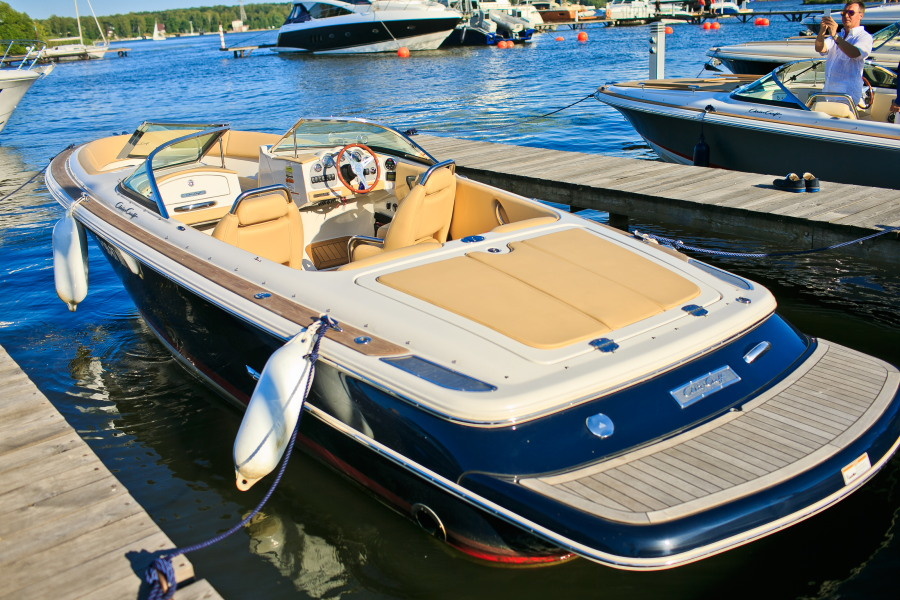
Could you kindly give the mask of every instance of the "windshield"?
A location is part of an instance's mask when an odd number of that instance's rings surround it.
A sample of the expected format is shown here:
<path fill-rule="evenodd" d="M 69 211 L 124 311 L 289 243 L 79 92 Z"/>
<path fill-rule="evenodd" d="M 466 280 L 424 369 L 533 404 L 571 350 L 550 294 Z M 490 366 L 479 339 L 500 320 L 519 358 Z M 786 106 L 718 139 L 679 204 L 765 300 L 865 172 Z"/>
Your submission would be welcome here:
<path fill-rule="evenodd" d="M 882 29 L 873 35 L 873 47 L 874 51 L 878 51 L 882 50 L 882 46 L 886 46 L 890 41 L 892 46 L 900 46 L 900 40 L 896 40 L 894 39 L 900 31 L 900 23 L 895 23 Z"/>
<path fill-rule="evenodd" d="M 756 103 L 807 110 L 805 104 L 789 90 L 794 86 L 823 86 L 825 78 L 825 60 L 815 60 L 813 61 L 799 61 L 786 64 L 767 75 L 751 83 L 737 89 L 731 94 L 732 98 Z"/>
<path fill-rule="evenodd" d="M 173 167 L 200 161 L 215 143 L 229 130 L 225 127 L 197 130 L 197 127 L 208 127 L 204 125 L 170 124 L 145 124 L 134 133 L 123 153 L 130 157 L 148 157 L 133 173 L 122 182 L 123 187 L 159 206 L 158 195 L 153 193 L 156 187 L 156 174 L 160 171 Z"/>
<path fill-rule="evenodd" d="M 332 149 L 339 146 L 356 143 L 368 146 L 375 151 L 390 154 L 432 165 L 436 161 L 421 147 L 401 133 L 391 128 L 361 120 L 329 119 L 300 119 L 272 148 L 273 154 L 294 155 L 310 149 Z"/>

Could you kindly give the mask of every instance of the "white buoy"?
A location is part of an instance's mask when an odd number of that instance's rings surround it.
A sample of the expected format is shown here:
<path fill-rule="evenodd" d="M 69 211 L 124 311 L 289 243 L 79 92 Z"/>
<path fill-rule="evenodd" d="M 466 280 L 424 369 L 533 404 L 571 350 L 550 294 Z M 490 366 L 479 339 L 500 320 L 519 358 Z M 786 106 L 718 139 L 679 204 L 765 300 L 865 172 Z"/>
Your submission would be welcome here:
<path fill-rule="evenodd" d="M 84 300 L 88 291 L 88 271 L 87 242 L 84 228 L 68 211 L 65 216 L 57 222 L 52 233 L 54 276 L 56 291 L 60 299 L 68 305 L 70 311 L 75 311 L 78 304 Z"/>
<path fill-rule="evenodd" d="M 295 336 L 272 354 L 265 366 L 253 393 L 234 443 L 234 458 L 237 488 L 244 492 L 276 468 L 288 444 L 301 412 L 314 366 L 308 357 L 316 338 L 316 334 L 322 324 L 320 320 Z"/>

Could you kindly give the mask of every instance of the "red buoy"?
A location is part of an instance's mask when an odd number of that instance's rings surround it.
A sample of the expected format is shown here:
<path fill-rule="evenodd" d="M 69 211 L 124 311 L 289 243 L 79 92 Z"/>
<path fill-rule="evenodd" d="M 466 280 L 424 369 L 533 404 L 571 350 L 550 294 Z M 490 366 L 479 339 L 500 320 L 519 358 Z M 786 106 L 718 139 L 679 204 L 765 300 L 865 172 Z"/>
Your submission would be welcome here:
<path fill-rule="evenodd" d="M 721 24 L 717 21 L 713 21 L 715 22 L 712 22 L 711 27 L 712 29 L 717 30 L 721 28 Z"/>
<path fill-rule="evenodd" d="M 398 57 L 405 58 L 409 57 L 410 55 L 410 51 L 407 47 L 403 46 L 398 49 L 397 53 Z"/>
<path fill-rule="evenodd" d="M 554 39 L 557 41 L 564 41 L 564 37 L 560 36 L 559 36 Z"/>
<path fill-rule="evenodd" d="M 587 32 L 583 31 L 582 31 L 577 34 L 577 38 L 579 42 L 584 42 L 588 40 L 588 36 Z"/>
<path fill-rule="evenodd" d="M 707 21 L 702 24 L 702 29 L 706 30 L 710 30 L 712 29 L 712 25 L 711 23 Z"/>
<path fill-rule="evenodd" d="M 672 34 L 674 33 L 674 29 L 670 26 L 666 26 L 665 29 L 665 33 L 668 34 Z"/>

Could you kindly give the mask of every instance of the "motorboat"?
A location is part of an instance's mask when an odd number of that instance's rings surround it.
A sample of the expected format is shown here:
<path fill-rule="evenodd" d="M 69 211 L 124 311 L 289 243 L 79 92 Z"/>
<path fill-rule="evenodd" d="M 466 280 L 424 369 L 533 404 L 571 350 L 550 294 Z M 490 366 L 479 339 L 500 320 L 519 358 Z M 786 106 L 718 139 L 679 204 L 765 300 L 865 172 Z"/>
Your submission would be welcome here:
<path fill-rule="evenodd" d="M 811 36 L 794 36 L 784 40 L 772 41 L 747 42 L 730 46 L 720 46 L 709 49 L 706 54 L 712 58 L 712 66 L 725 65 L 732 73 L 765 75 L 784 63 L 804 59 L 820 58 L 821 56 L 815 49 L 815 38 Z M 893 70 L 900 62 L 900 23 L 895 23 L 873 34 L 873 51 L 867 60 Z"/>
<path fill-rule="evenodd" d="M 300 119 L 283 134 L 235 130 L 221 124 L 144 122 L 131 134 L 104 137 L 61 152 L 46 170 L 47 189 L 66 211 L 52 233 L 56 291 L 72 310 L 88 298 L 86 232 L 92 234 L 149 328 L 185 367 L 245 413 L 234 445 L 236 485 L 244 490 L 270 472 L 300 416 L 298 445 L 437 537 L 469 556 L 502 565 L 547 565 L 580 556 L 617 568 L 647 570 L 682 566 L 773 533 L 833 505 L 868 481 L 896 451 L 900 434 L 900 372 L 880 360 L 797 331 L 777 314 L 775 297 L 764 287 L 655 242 L 462 176 L 451 161 L 434 158 L 405 133 L 363 119 Z"/>
<path fill-rule="evenodd" d="M 279 30 L 276 45 L 272 50 L 278 52 L 351 53 L 394 52 L 404 47 L 411 51 L 437 49 L 462 19 L 462 14 L 440 3 L 427 0 L 321 0 L 315 1 L 294 2 L 292 10 Z"/>
<path fill-rule="evenodd" d="M 606 5 L 604 17 L 611 25 L 638 25 L 662 20 L 681 21 L 690 21 L 696 18 L 685 6 L 683 2 L 674 2 L 670 0 L 663 2 L 653 2 L 649 0 L 613 0 Z"/>
<path fill-rule="evenodd" d="M 105 36 L 91 4 L 88 0 L 88 4 L 101 38 L 100 42 L 85 43 L 83 31 L 79 14 L 78 1 L 74 0 L 78 37 L 52 39 L 50 42 L 55 42 L 47 46 L 43 53 L 43 60 L 53 62 L 66 62 L 84 60 L 92 60 L 103 59 L 110 50 L 108 41 Z"/>
<path fill-rule="evenodd" d="M 879 5 L 867 5 L 860 24 L 870 33 L 875 33 L 884 28 L 887 27 L 900 20 L 900 6 L 895 2 L 884 2 Z M 805 17 L 802 22 L 807 28 L 815 34 L 818 34 L 823 14 L 817 14 Z M 837 21 L 840 22 L 839 16 Z"/>
<path fill-rule="evenodd" d="M 54 65 L 50 64 L 46 65 L 41 64 L 46 47 L 45 43 L 34 40 L 4 40 L 1 46 L 4 50 L 0 65 L 0 128 L 2 132 L 16 108 L 30 88 L 36 81 L 52 72 Z"/>
<path fill-rule="evenodd" d="M 709 166 L 742 171 L 783 175 L 789 171 L 810 172 L 830 181 L 898 189 L 900 183 L 893 169 L 900 159 L 900 126 L 887 122 L 891 102 L 896 96 L 896 76 L 894 72 L 874 64 L 865 64 L 863 77 L 866 90 L 861 104 L 857 104 L 846 94 L 824 93 L 825 60 L 819 59 L 789 63 L 760 78 L 744 75 L 633 81 L 603 85 L 596 93 L 597 99 L 617 109 L 663 160 L 692 165 L 694 150 L 702 135 L 709 150 Z"/>
<path fill-rule="evenodd" d="M 532 6 L 540 15 L 544 22 L 550 24 L 569 23 L 595 20 L 598 18 L 594 7 L 576 3 L 572 3 L 564 1 L 548 0 L 525 0 L 520 4 L 526 4 Z"/>
<path fill-rule="evenodd" d="M 538 28 L 543 22 L 535 10 L 532 15 L 524 14 L 521 5 L 504 4 L 497 2 L 488 2 L 484 6 L 476 0 L 445 0 L 444 4 L 461 12 L 464 18 L 443 42 L 442 47 L 495 45 L 501 41 L 510 41 L 514 43 L 522 43 L 531 41 Z M 530 17 L 536 17 L 536 21 Z"/>
<path fill-rule="evenodd" d="M 715 15 L 722 15 L 727 16 L 753 12 L 753 10 L 748 8 L 742 8 L 741 3 L 727 0 L 722 1 L 716 0 L 711 2 L 708 8 L 708 12 Z"/>

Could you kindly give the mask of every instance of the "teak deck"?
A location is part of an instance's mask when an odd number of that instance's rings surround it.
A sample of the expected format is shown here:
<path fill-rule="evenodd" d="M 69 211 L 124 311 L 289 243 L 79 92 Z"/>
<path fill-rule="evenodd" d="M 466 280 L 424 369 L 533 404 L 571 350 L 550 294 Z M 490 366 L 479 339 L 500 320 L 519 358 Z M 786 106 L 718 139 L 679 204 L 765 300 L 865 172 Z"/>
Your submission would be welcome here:
<path fill-rule="evenodd" d="M 648 223 L 666 223 L 706 229 L 719 234 L 725 231 L 781 240 L 790 245 L 789 250 L 806 250 L 852 240 L 891 227 L 900 227 L 900 203 L 897 190 L 829 182 L 826 174 L 817 173 L 822 182 L 822 191 L 815 193 L 791 193 L 772 187 L 773 176 L 644 160 L 424 135 L 413 138 L 439 160 L 455 159 L 460 174 L 528 197 L 626 216 Z M 867 243 L 845 247 L 842 251 L 891 260 L 897 260 L 899 234 L 893 231 Z"/>
<path fill-rule="evenodd" d="M 170 549 L 175 546 L 5 351 L 0 346 L 0 378 L 5 386 L 0 400 L 0 470 L 4 483 L 0 496 L 0 598 L 51 598 L 58 600 L 82 598 L 120 600 L 138 597 L 142 581 L 134 569 L 142 571 L 145 565 L 132 565 L 126 553 Z M 193 567 L 183 555 L 172 561 L 179 583 L 176 600 L 219 599 L 219 595 L 206 580 L 193 580 Z"/>
<path fill-rule="evenodd" d="M 788 480 L 803 471 L 824 462 L 858 438 L 881 415 L 891 400 L 900 373 L 889 364 L 841 346 L 821 341 L 813 364 L 792 374 L 786 381 L 734 412 L 672 438 L 624 456 L 567 473 L 521 480 L 521 484 L 612 520 L 633 523 L 661 522 L 700 512 Z M 846 482 L 855 475 L 851 464 L 844 468 Z"/>

